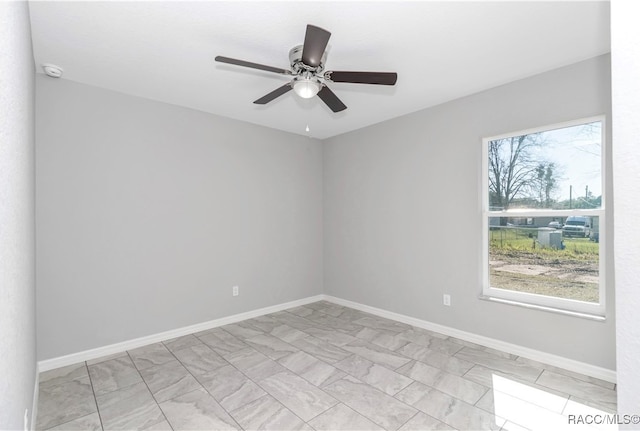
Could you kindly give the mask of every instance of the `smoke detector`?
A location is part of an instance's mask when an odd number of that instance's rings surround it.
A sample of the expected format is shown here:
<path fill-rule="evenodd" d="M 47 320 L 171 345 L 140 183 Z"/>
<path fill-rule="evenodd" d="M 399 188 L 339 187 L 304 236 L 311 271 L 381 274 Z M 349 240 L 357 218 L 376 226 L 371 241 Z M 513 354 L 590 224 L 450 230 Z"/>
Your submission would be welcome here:
<path fill-rule="evenodd" d="M 42 67 L 44 71 L 44 72 L 47 76 L 55 78 L 59 78 L 61 77 L 63 73 L 63 69 L 60 67 L 55 65 L 49 64 L 43 64 Z"/>

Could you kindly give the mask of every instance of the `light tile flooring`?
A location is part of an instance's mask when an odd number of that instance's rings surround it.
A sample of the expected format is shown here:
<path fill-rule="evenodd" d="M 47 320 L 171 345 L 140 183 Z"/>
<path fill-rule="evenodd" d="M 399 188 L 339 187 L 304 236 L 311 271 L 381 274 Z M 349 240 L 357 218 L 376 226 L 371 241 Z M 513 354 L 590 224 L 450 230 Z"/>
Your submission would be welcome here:
<path fill-rule="evenodd" d="M 584 427 L 568 423 L 570 415 L 616 413 L 616 392 L 613 384 L 358 311 L 322 301 L 151 345 L 114 355 L 41 373 L 37 429 L 96 430 L 136 429 L 163 430 L 427 430 L 466 430 L 579 429 Z"/>

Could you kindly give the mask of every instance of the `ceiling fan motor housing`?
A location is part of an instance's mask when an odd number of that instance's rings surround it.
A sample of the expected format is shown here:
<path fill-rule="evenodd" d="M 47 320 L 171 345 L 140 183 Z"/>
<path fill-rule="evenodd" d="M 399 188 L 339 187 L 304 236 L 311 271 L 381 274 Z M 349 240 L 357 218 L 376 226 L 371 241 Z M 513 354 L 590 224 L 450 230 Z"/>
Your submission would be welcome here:
<path fill-rule="evenodd" d="M 289 58 L 291 66 L 292 71 L 294 75 L 300 75 L 306 71 L 310 71 L 316 74 L 320 74 L 324 68 L 325 61 L 326 61 L 327 54 L 326 50 L 323 54 L 319 66 L 315 67 L 308 66 L 302 62 L 303 45 L 298 45 L 289 50 Z"/>

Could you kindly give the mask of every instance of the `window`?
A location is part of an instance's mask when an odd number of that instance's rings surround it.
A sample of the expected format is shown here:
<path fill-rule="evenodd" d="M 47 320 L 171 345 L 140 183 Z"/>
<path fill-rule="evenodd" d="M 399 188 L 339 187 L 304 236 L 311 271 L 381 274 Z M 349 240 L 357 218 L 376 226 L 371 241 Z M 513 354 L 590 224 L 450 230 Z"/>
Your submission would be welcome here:
<path fill-rule="evenodd" d="M 604 118 L 600 117 L 483 139 L 483 202 L 484 270 L 483 296 L 490 298 L 604 317 L 604 260 L 603 249 L 600 245 L 605 236 L 604 177 Z"/>

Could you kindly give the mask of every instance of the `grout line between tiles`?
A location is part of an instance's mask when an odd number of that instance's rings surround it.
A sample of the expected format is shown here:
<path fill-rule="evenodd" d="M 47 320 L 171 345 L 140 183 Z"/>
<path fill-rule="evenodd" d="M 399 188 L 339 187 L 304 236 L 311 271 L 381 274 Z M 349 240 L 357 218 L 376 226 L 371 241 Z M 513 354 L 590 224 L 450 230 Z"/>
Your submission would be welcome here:
<path fill-rule="evenodd" d="M 539 384 L 538 383 L 538 381 L 542 375 L 545 371 L 545 368 L 542 368 L 540 372 L 536 378 L 533 383 Z"/>
<path fill-rule="evenodd" d="M 142 381 L 145 385 L 157 407 L 160 411 L 165 420 L 172 430 L 174 430 L 173 426 L 169 421 L 164 412 L 157 401 L 154 395 L 141 373 L 130 354 L 127 350 L 127 354 L 132 362 Z"/>
<path fill-rule="evenodd" d="M 93 383 L 87 362 L 85 360 L 84 364 L 85 368 L 86 368 L 90 383 L 92 391 L 94 402 L 96 406 L 96 411 L 98 415 L 102 431 L 103 430 L 104 431 L 104 425 L 100 411 L 99 407 L 97 403 L 97 398 L 94 387 Z"/>
<path fill-rule="evenodd" d="M 421 413 L 423 413 L 421 410 L 414 407 L 413 407 L 416 411 L 417 412 L 413 415 L 399 426 L 397 429 L 399 430 L 400 429 L 410 421 L 414 418 Z"/>
<path fill-rule="evenodd" d="M 562 409 L 561 410 L 561 414 L 563 414 L 564 416 L 565 411 L 567 408 L 569 404 L 569 400 L 571 399 L 571 395 L 569 395 L 566 399 Z"/>
<path fill-rule="evenodd" d="M 196 380 L 201 386 L 214 400 L 231 418 L 238 426 L 242 430 L 246 429 L 241 426 L 235 418 L 228 409 L 221 404 L 216 398 L 197 378 L 189 369 L 185 367 L 187 370 Z M 241 371 L 237 369 L 234 365 L 230 363 L 224 358 L 223 358 L 228 364 L 244 375 Z M 255 399 L 255 401 L 267 395 L 266 393 Z M 247 379 L 253 382 L 249 377 L 245 375 Z"/>

